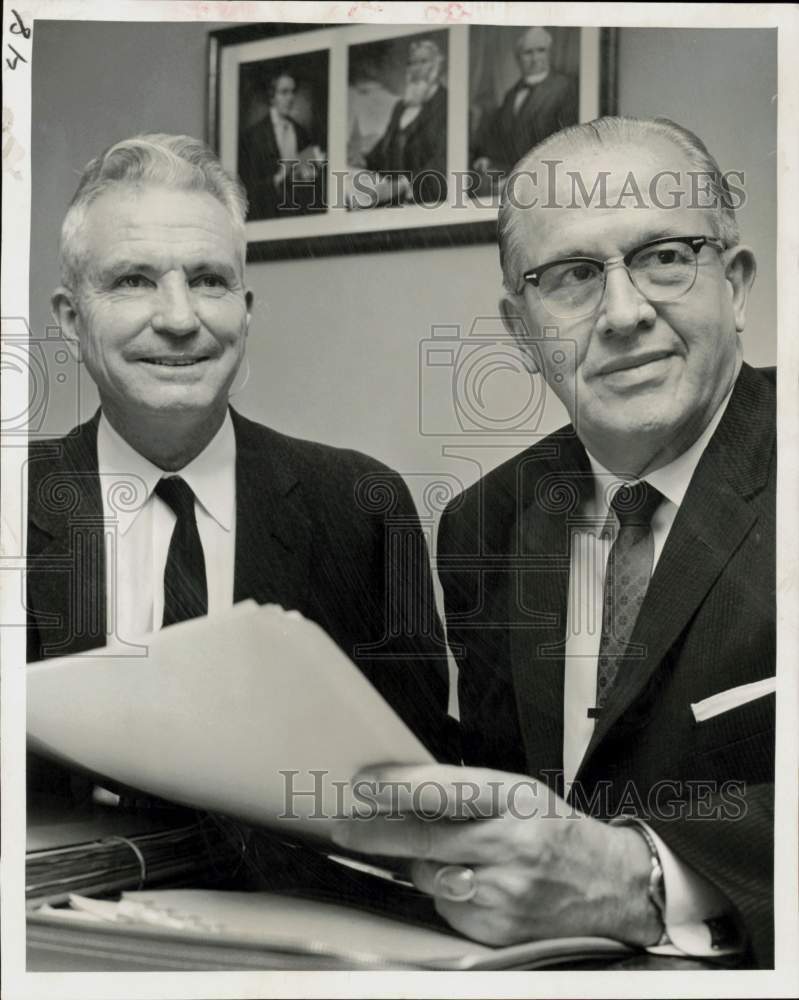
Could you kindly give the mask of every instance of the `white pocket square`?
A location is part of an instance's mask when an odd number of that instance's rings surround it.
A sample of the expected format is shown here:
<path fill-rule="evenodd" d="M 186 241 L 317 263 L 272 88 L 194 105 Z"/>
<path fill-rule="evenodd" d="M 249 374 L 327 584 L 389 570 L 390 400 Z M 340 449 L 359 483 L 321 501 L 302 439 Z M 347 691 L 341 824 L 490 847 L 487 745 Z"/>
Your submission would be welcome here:
<path fill-rule="evenodd" d="M 711 696 L 696 703 L 690 703 L 696 721 L 701 722 L 757 699 L 763 697 L 776 691 L 776 677 L 770 677 L 762 680 L 728 689 Z"/>

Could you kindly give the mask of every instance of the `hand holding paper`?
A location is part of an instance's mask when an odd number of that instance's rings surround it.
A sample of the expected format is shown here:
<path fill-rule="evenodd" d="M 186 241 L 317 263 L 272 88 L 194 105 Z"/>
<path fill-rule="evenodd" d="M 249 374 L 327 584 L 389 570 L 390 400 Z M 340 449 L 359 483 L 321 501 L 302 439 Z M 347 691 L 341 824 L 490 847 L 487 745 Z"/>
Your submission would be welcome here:
<path fill-rule="evenodd" d="M 661 930 L 646 893 L 650 868 L 648 852 L 635 831 L 609 826 L 577 812 L 540 782 L 525 776 L 483 769 L 436 766 L 391 766 L 356 775 L 354 783 L 379 807 L 379 813 L 340 821 L 332 837 L 342 847 L 378 855 L 412 859 L 411 876 L 417 887 L 435 898 L 437 912 L 455 929 L 477 941 L 497 946 L 541 938 L 605 934 L 633 944 L 649 945 L 658 939 Z M 452 898 L 440 874 L 448 865 L 459 868 L 446 874 L 463 876 L 464 898 Z"/>

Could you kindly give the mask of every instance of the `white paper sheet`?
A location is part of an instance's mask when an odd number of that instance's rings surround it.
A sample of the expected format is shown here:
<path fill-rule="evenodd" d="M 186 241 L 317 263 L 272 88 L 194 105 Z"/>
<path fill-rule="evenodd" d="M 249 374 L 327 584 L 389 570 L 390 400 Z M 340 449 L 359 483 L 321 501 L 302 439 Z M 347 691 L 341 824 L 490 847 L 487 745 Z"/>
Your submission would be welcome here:
<path fill-rule="evenodd" d="M 175 802 L 233 815 L 249 822 L 281 828 L 284 834 L 325 837 L 330 817 L 351 800 L 341 791 L 359 768 L 384 762 L 429 763 L 433 758 L 354 665 L 320 627 L 294 612 L 246 601 L 227 615 L 184 622 L 144 638 L 148 656 L 131 656 L 129 649 L 94 651 L 89 655 L 44 661 L 28 666 L 27 699 L 29 745 L 104 776 Z"/>

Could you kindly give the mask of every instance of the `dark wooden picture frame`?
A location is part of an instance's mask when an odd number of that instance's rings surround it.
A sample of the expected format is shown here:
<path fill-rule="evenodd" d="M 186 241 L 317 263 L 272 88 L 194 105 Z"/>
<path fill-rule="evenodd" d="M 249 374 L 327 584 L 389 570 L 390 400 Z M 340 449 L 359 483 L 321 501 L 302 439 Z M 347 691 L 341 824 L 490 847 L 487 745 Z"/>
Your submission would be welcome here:
<path fill-rule="evenodd" d="M 207 139 L 229 170 L 242 176 L 257 217 L 247 219 L 248 259 L 253 261 L 491 242 L 496 237 L 497 180 L 481 189 L 466 175 L 473 171 L 479 144 L 477 138 L 515 97 L 510 81 L 522 71 L 523 37 L 552 45 L 551 78 L 571 79 L 579 121 L 616 112 L 617 28 L 545 28 L 541 26 L 347 25 L 259 23 L 210 32 L 208 52 Z M 394 103 L 393 126 L 396 130 L 399 107 L 397 59 L 425 49 L 441 52 L 441 88 L 448 103 L 440 142 L 446 145 L 446 200 L 419 203 L 417 186 L 412 194 L 355 212 L 341 194 L 350 179 L 354 110 L 354 67 L 369 62 L 370 108 L 380 97 L 384 109 Z M 268 132 L 268 116 L 277 81 L 293 90 L 296 157 L 303 162 L 304 191 L 317 200 L 292 214 L 271 211 L 256 192 L 252 164 L 265 163 L 266 184 L 280 181 L 269 155 L 276 156 L 274 141 L 245 146 L 244 131 L 257 135 L 260 121 Z M 501 52 L 503 66 L 484 65 L 493 52 Z M 478 49 L 482 58 L 479 86 L 476 81 Z M 388 145 L 388 125 L 381 140 Z M 526 86 L 521 78 L 514 87 Z"/>

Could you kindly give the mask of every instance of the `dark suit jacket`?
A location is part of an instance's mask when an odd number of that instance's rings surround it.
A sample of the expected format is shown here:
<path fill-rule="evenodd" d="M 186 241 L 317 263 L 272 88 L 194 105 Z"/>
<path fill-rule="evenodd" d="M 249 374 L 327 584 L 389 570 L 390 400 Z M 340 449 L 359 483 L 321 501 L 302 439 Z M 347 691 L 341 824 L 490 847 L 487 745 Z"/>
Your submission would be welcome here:
<path fill-rule="evenodd" d="M 249 204 L 248 217 L 250 221 L 286 215 L 295 215 L 324 210 L 324 192 L 320 189 L 321 173 L 313 190 L 308 184 L 299 184 L 292 188 L 290 177 L 284 183 L 284 187 L 275 187 L 273 178 L 280 165 L 281 156 L 270 114 L 240 133 L 238 151 L 238 174 L 247 192 Z M 294 118 L 289 118 L 295 129 L 298 153 L 311 144 L 311 136 Z"/>
<path fill-rule="evenodd" d="M 366 156 L 366 164 L 369 170 L 406 176 L 412 183 L 414 202 L 435 203 L 446 198 L 447 89 L 440 85 L 436 92 L 422 107 L 418 115 L 405 130 L 400 130 L 399 123 L 406 104 L 401 100 L 396 103 L 385 132 Z"/>
<path fill-rule="evenodd" d="M 717 693 L 775 675 L 775 389 L 766 377 L 744 364 L 725 413 L 696 470 L 654 572 L 631 641 L 642 644 L 646 654 L 621 673 L 610 706 L 600 718 L 575 781 L 571 801 L 602 819 L 626 810 L 645 817 L 677 855 L 720 887 L 737 909 L 747 933 L 754 960 L 763 967 L 772 962 L 773 919 L 772 855 L 773 849 L 774 695 L 766 696 L 699 723 L 689 706 Z M 448 637 L 459 664 L 459 693 L 465 763 L 536 775 L 562 793 L 564 650 L 570 563 L 570 520 L 592 475 L 585 453 L 571 427 L 564 428 L 490 473 L 451 504 L 440 526 L 438 565 L 445 596 Z"/>
<path fill-rule="evenodd" d="M 234 601 L 253 599 L 296 609 L 321 625 L 434 753 L 442 759 L 453 759 L 452 733 L 446 713 L 448 681 L 445 642 L 435 608 L 425 542 L 412 501 L 400 476 L 367 456 L 285 436 L 232 412 L 236 438 L 236 520 Z M 29 451 L 28 608 L 28 660 L 73 654 L 106 644 L 106 590 L 102 507 L 96 443 L 99 414 L 64 438 L 32 443 Z"/>
<path fill-rule="evenodd" d="M 548 136 L 566 126 L 577 122 L 579 103 L 576 82 L 572 76 L 552 71 L 545 79 L 530 89 L 518 112 L 513 112 L 518 91 L 528 86 L 520 79 L 505 95 L 502 105 L 489 121 L 475 148 L 475 157 L 488 156 L 496 168 L 507 172 L 534 146 Z"/>

